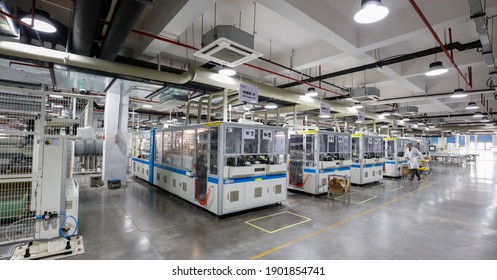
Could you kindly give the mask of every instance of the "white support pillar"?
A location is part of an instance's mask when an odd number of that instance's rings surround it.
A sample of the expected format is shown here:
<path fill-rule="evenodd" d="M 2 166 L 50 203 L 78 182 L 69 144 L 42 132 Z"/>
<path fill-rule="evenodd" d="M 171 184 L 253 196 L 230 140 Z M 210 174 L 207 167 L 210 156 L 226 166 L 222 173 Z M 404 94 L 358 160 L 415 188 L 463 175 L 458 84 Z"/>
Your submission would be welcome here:
<path fill-rule="evenodd" d="M 223 122 L 227 122 L 228 120 L 228 89 L 224 89 L 223 98 Z"/>
<path fill-rule="evenodd" d="M 470 154 L 470 143 L 471 145 L 470 139 L 470 135 L 467 135 L 466 133 L 465 138 L 465 146 L 466 154 Z"/>
<path fill-rule="evenodd" d="M 128 119 L 128 114 L 129 96 L 121 96 L 124 91 L 122 83 L 118 93 L 107 92 L 105 104 L 104 123 L 104 135 L 105 139 L 103 148 L 102 179 L 106 186 L 108 179 L 121 179 L 121 184 L 125 184 L 126 180 L 127 161 L 127 143 L 128 133 L 127 129 Z"/>

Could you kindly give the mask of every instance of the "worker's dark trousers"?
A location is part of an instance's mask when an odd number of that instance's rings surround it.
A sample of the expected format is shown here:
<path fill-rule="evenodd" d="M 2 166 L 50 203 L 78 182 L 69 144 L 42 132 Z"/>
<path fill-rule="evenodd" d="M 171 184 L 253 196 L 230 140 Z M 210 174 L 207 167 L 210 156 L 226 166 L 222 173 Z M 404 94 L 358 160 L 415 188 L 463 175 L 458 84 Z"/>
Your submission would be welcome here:
<path fill-rule="evenodd" d="M 413 180 L 414 178 L 415 175 L 418 179 L 419 180 L 421 180 L 420 175 L 417 169 L 410 169 L 411 176 L 410 176 L 409 180 Z"/>

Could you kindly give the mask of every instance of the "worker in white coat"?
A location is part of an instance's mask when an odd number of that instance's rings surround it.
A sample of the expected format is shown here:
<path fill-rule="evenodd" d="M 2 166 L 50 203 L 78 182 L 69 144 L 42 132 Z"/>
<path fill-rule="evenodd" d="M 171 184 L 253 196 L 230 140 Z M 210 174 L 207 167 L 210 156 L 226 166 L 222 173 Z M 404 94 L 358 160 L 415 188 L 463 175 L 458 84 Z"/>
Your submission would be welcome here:
<path fill-rule="evenodd" d="M 409 179 L 409 181 L 413 181 L 415 174 L 418 179 L 418 181 L 422 181 L 418 172 L 419 165 L 418 160 L 423 158 L 423 156 L 421 152 L 417 149 L 413 147 L 413 145 L 411 142 L 407 143 L 407 147 L 404 153 L 405 158 L 408 160 L 408 163 L 411 175 Z"/>

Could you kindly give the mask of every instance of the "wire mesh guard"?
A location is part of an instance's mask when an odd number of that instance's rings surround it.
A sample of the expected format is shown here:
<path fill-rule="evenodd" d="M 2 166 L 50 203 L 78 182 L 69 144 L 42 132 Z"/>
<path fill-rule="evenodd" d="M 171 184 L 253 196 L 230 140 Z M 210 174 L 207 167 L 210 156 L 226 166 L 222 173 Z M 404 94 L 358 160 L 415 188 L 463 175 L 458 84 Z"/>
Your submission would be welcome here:
<path fill-rule="evenodd" d="M 14 241 L 26 240 L 33 239 L 35 234 L 35 230 L 34 211 L 31 211 L 34 209 L 33 192 L 34 183 L 27 181 L 23 182 L 0 182 L 0 244 L 10 243 Z"/>
<path fill-rule="evenodd" d="M 36 232 L 34 216 L 41 214 L 36 212 L 43 206 L 38 204 L 37 191 L 39 179 L 38 169 L 42 155 L 42 138 L 56 136 L 71 138 L 77 138 L 77 128 L 91 125 L 93 101 L 92 97 L 61 93 L 9 88 L 0 86 L 0 245 L 26 240 L 31 240 L 35 238 Z"/>

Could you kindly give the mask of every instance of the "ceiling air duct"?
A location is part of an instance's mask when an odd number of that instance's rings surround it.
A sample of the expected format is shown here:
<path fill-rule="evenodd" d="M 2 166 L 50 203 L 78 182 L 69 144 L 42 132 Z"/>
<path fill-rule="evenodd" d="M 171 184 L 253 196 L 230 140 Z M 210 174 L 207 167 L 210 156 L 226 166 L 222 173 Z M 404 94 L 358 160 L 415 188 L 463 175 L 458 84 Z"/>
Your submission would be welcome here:
<path fill-rule="evenodd" d="M 360 88 L 356 88 L 351 90 L 350 92 L 350 96 L 353 100 L 358 102 L 373 101 L 380 99 L 380 91 L 378 88 L 374 87 L 364 87 Z"/>
<path fill-rule="evenodd" d="M 206 33 L 202 37 L 202 44 L 203 48 L 193 54 L 197 57 L 231 67 L 235 67 L 242 64 L 262 56 L 262 54 L 254 50 L 254 36 L 242 30 L 230 25 L 218 25 Z"/>
<path fill-rule="evenodd" d="M 419 110 L 417 106 L 405 106 L 403 107 L 399 107 L 398 110 L 398 114 L 405 115 L 413 115 L 418 114 Z"/>

